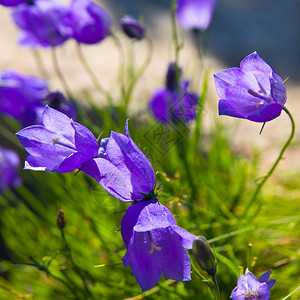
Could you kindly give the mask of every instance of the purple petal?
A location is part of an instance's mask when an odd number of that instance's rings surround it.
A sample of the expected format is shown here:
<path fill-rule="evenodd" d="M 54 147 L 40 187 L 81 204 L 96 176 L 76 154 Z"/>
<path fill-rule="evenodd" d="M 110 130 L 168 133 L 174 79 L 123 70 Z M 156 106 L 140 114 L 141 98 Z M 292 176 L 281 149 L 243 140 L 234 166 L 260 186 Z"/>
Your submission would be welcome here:
<path fill-rule="evenodd" d="M 120 19 L 120 26 L 124 33 L 130 38 L 139 40 L 143 38 L 145 33 L 145 28 L 140 24 L 138 20 L 137 20 L 133 17 L 129 15 L 125 15 L 124 17 Z"/>
<path fill-rule="evenodd" d="M 181 27 L 187 30 L 194 29 L 206 30 L 211 22 L 214 11 L 216 0 L 178 0 L 177 3 L 176 18 Z"/>
<path fill-rule="evenodd" d="M 275 73 L 273 71 L 272 76 L 272 78 L 270 78 L 271 92 L 272 96 L 276 102 L 280 104 L 282 106 L 284 106 L 285 103 L 287 98 L 286 93 L 286 87 L 281 77 Z"/>
<path fill-rule="evenodd" d="M 149 237 L 147 233 L 141 232 L 134 233 L 134 236 L 126 254 L 123 259 L 124 265 L 126 266 L 130 264 L 133 273 L 143 292 L 150 289 L 157 284 L 161 277 L 161 268 L 159 263 L 159 259 L 160 251 L 155 251 L 151 254 L 149 254 L 151 249 Z"/>
<path fill-rule="evenodd" d="M 154 188 L 155 180 L 155 175 L 152 167 L 149 161 L 143 153 L 136 145 L 131 138 L 129 138 L 122 134 L 111 132 L 109 140 L 107 144 L 106 152 L 107 158 L 121 173 L 125 179 L 131 183 L 130 193 L 131 191 L 136 200 L 140 200 L 143 198 L 143 194 L 147 194 Z"/>
<path fill-rule="evenodd" d="M 240 65 L 241 69 L 248 72 L 259 71 L 266 74 L 267 76 L 271 75 L 272 71 L 272 69 L 264 60 L 259 57 L 256 51 L 255 51 L 243 59 Z"/>
<path fill-rule="evenodd" d="M 263 283 L 261 285 L 260 283 L 260 287 L 257 290 L 260 297 L 259 299 L 264 300 L 269 300 L 270 296 L 270 293 L 267 283 Z"/>
<path fill-rule="evenodd" d="M 150 100 L 149 105 L 151 111 L 155 118 L 160 122 L 164 124 L 170 121 L 169 111 L 169 107 L 173 101 L 170 99 L 172 96 L 167 88 L 160 88 L 155 91 Z"/>
<path fill-rule="evenodd" d="M 276 103 L 274 103 L 264 106 L 250 114 L 249 115 L 248 119 L 252 121 L 259 122 L 267 122 L 278 117 L 281 113 L 282 111 L 282 107 L 280 104 Z"/>
<path fill-rule="evenodd" d="M 271 274 L 272 274 L 272 270 L 268 270 L 268 271 L 261 275 L 257 280 L 262 283 L 265 282 L 267 282 L 268 281 Z"/>
<path fill-rule="evenodd" d="M 88 161 L 81 166 L 81 170 L 85 173 L 94 178 L 105 190 L 118 199 L 125 202 L 132 202 L 133 200 L 130 192 L 131 188 L 130 178 L 126 176 L 116 167 L 107 160 L 102 158 L 98 158 Z"/>
<path fill-rule="evenodd" d="M 181 243 L 182 246 L 186 249 L 192 249 L 193 243 L 196 237 L 194 234 L 192 234 L 184 229 L 180 227 L 176 226 L 171 226 L 174 231 L 175 232 L 179 235 Z"/>
<path fill-rule="evenodd" d="M 277 280 L 269 280 L 267 283 L 268 288 L 269 290 L 275 285 L 276 281 Z"/>
<path fill-rule="evenodd" d="M 191 279 L 191 268 L 190 259 L 186 250 L 182 246 L 180 236 L 175 233 L 170 227 L 158 229 L 152 231 L 152 234 L 155 245 L 162 248 L 159 252 L 159 256 L 162 272 L 166 277 L 175 280 L 186 281 Z"/>

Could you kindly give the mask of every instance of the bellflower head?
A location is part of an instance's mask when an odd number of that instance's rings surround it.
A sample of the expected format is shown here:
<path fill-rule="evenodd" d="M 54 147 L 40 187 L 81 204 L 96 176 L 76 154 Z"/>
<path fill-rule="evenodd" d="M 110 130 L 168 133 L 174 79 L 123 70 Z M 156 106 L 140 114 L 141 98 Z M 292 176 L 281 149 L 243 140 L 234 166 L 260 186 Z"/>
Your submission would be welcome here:
<path fill-rule="evenodd" d="M 19 37 L 19 41 L 20 45 L 35 48 L 40 46 L 45 47 L 54 47 L 62 44 L 71 36 L 72 32 L 71 28 L 67 24 L 68 7 L 61 3 L 54 0 L 49 1 L 47 0 L 35 0 L 33 4 L 21 4 L 14 8 L 12 13 L 12 17 L 15 23 L 21 30 Z"/>
<path fill-rule="evenodd" d="M 105 10 L 90 0 L 73 0 L 71 3 L 69 17 L 69 24 L 73 31 L 73 38 L 81 43 L 90 44 L 94 44 L 99 42 L 109 35 L 112 21 L 106 10 Z"/>
<path fill-rule="evenodd" d="M 207 29 L 211 22 L 216 4 L 216 0 L 178 0 L 177 2 L 176 17 L 177 21 L 183 29 L 188 30 L 195 29 L 199 29 L 203 31 Z"/>
<path fill-rule="evenodd" d="M 27 0 L 0 0 L 0 5 L 7 6 L 9 7 L 16 6 L 21 3 L 25 3 L 29 1 Z"/>
<path fill-rule="evenodd" d="M 155 118 L 160 122 L 164 124 L 170 122 L 177 123 L 181 121 L 188 122 L 196 118 L 197 114 L 198 104 L 199 100 L 199 96 L 196 94 L 188 91 L 189 81 L 180 78 L 182 71 L 175 63 L 170 63 L 168 69 L 166 76 L 166 88 L 157 88 L 151 97 L 149 104 L 150 109 Z"/>
<path fill-rule="evenodd" d="M 0 146 L 0 194 L 2 194 L 3 190 L 6 188 L 19 186 L 21 184 L 21 180 L 19 176 L 18 177 L 17 168 L 19 167 L 20 163 L 19 158 L 16 152 L 12 150 L 9 150 Z"/>
<path fill-rule="evenodd" d="M 121 221 L 121 232 L 127 251 L 123 259 L 124 266 L 130 265 L 133 273 L 142 290 L 145 291 L 153 287 L 160 279 L 162 274 L 168 278 L 181 281 L 186 281 L 191 279 L 191 266 L 189 257 L 186 249 L 191 249 L 195 236 L 178 226 L 171 212 L 157 201 L 141 201 L 136 204 L 130 206 Z"/>
<path fill-rule="evenodd" d="M 31 125 L 35 123 L 37 118 L 37 108 L 41 106 L 44 98 L 48 92 L 48 84 L 46 80 L 22 74 L 12 70 L 4 70 L 0 75 L 0 112 L 9 115 L 13 117 L 17 120 L 24 126 Z"/>
<path fill-rule="evenodd" d="M 255 51 L 242 60 L 239 68 L 230 68 L 214 74 L 216 89 L 220 98 L 219 105 L 219 115 L 226 115 L 239 118 L 242 118 L 257 122 L 267 122 L 279 116 L 287 99 L 286 94 L 286 88 L 280 76 L 273 72 L 271 67 L 265 61 L 260 58 Z"/>
<path fill-rule="evenodd" d="M 124 17 L 120 19 L 120 26 L 123 32 L 130 38 L 139 40 L 143 38 L 145 34 L 145 29 L 139 21 L 134 18 L 134 17 L 129 15 L 125 15 Z"/>
<path fill-rule="evenodd" d="M 143 153 L 137 146 L 130 137 L 128 129 L 128 122 L 126 122 L 125 131 L 125 135 L 111 131 L 110 137 L 102 140 L 99 148 L 98 157 L 82 165 L 81 170 L 95 179 L 96 179 L 103 188 L 112 195 L 122 201 L 129 202 L 133 202 L 152 197 L 155 184 L 155 174 L 150 162 Z"/>
<path fill-rule="evenodd" d="M 75 122 L 62 113 L 47 106 L 42 116 L 42 125 L 35 125 L 24 128 L 16 134 L 22 145 L 29 154 L 25 161 L 25 169 L 29 169 L 39 171 L 55 171 L 63 173 L 72 171 L 80 168 L 83 163 L 90 160 L 98 155 L 98 146 L 96 138 L 93 135 L 85 126 Z"/>
<path fill-rule="evenodd" d="M 276 282 L 276 280 L 269 280 L 270 274 L 271 276 L 272 271 L 270 270 L 263 274 L 257 279 L 248 269 L 246 269 L 244 277 L 241 273 L 239 276 L 237 286 L 232 292 L 231 297 L 234 300 L 268 300 L 270 296 L 270 290 Z"/>

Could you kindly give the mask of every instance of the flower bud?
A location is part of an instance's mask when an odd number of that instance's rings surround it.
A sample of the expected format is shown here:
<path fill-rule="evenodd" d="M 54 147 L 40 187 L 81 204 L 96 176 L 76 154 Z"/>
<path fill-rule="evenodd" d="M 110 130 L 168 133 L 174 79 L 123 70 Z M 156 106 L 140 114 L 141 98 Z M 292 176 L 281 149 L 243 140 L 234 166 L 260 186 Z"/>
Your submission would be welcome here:
<path fill-rule="evenodd" d="M 133 17 L 129 15 L 125 15 L 124 17 L 120 19 L 120 24 L 121 28 L 126 35 L 130 38 L 139 40 L 143 38 L 145 33 L 145 29 L 140 23 L 140 22 Z"/>
<path fill-rule="evenodd" d="M 209 245 L 209 244 L 204 236 L 199 236 L 194 240 L 192 250 L 197 262 L 202 269 L 207 272 L 210 276 L 214 277 L 216 273 L 216 265 L 215 258 L 213 254 Z"/>
<path fill-rule="evenodd" d="M 63 229 L 65 227 L 66 223 L 66 219 L 64 213 L 64 211 L 60 209 L 59 208 L 57 215 L 57 226 L 61 229 Z"/>
<path fill-rule="evenodd" d="M 182 69 L 178 67 L 176 63 L 170 63 L 168 67 L 167 73 L 166 76 L 166 87 L 171 91 L 173 91 L 177 89 L 177 82 L 179 82 L 182 74 Z"/>

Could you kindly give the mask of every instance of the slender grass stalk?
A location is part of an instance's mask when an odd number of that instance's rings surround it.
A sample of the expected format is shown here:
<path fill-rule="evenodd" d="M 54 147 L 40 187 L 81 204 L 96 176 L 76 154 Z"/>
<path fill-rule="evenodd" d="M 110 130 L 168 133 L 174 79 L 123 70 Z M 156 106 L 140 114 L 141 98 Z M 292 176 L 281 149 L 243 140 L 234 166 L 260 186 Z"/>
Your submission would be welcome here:
<path fill-rule="evenodd" d="M 175 13 L 177 6 L 177 1 L 175 0 L 173 0 L 171 5 L 170 14 L 172 31 L 172 35 L 174 44 L 175 56 L 175 60 L 178 64 L 179 60 L 179 54 L 181 47 L 179 44 L 176 22 Z"/>
<path fill-rule="evenodd" d="M 295 125 L 294 120 L 291 114 L 286 107 L 283 107 L 283 109 L 286 113 L 290 119 L 291 123 L 291 131 L 290 135 L 288 139 L 281 150 L 279 155 L 269 171 L 262 179 L 258 185 L 244 209 L 242 216 L 242 218 L 246 217 L 251 207 L 254 203 L 257 196 L 262 188 L 264 184 L 271 175 L 272 175 L 278 164 L 282 158 L 284 153 L 292 141 L 295 133 Z M 252 217 L 256 215 L 258 210 L 254 211 L 256 212 L 250 216 Z"/>
<path fill-rule="evenodd" d="M 300 290 L 300 285 L 285 297 L 281 300 L 285 300 L 289 298 L 294 295 L 294 294 Z"/>
<path fill-rule="evenodd" d="M 39 52 L 36 48 L 35 50 L 32 50 L 32 53 L 34 58 L 36 62 L 37 67 L 40 73 L 43 77 L 44 78 L 48 80 L 50 79 L 50 77 L 47 71 L 43 61 Z"/>
<path fill-rule="evenodd" d="M 61 70 L 58 62 L 57 55 L 55 47 L 52 47 L 51 50 L 51 56 L 54 69 L 57 76 L 62 85 L 63 88 L 69 99 L 70 100 L 74 99 L 72 95 L 71 89 L 69 87 L 67 83 Z"/>
<path fill-rule="evenodd" d="M 97 90 L 106 97 L 106 98 L 109 102 L 110 106 L 111 105 L 113 100 L 110 94 L 100 83 L 92 69 L 89 65 L 83 53 L 82 48 L 80 43 L 76 43 L 76 51 L 80 61 L 83 67 L 91 79 L 96 89 Z"/>

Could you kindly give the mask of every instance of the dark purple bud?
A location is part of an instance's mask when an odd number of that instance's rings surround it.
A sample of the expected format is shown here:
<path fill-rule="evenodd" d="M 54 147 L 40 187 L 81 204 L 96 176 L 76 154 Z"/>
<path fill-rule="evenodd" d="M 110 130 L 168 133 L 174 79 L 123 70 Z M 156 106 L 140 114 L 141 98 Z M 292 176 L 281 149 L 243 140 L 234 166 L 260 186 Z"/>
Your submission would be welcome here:
<path fill-rule="evenodd" d="M 192 250 L 197 262 L 199 266 L 211 276 L 214 277 L 216 273 L 216 263 L 215 258 L 213 254 L 209 245 L 209 244 L 204 236 L 198 236 L 194 241 Z"/>
<path fill-rule="evenodd" d="M 65 215 L 63 210 L 59 209 L 57 215 L 57 226 L 61 229 L 63 229 L 64 228 L 66 224 L 66 220 Z"/>
<path fill-rule="evenodd" d="M 176 63 L 170 63 L 168 67 L 168 68 L 166 76 L 166 87 L 171 91 L 176 90 L 177 88 L 177 86 L 180 81 L 180 80 L 182 73 L 182 69 L 179 67 L 178 67 Z"/>
<path fill-rule="evenodd" d="M 130 38 L 139 40 L 143 38 L 145 34 L 145 29 L 138 20 L 137 20 L 133 17 L 129 15 L 125 15 L 124 17 L 120 19 L 120 26 L 124 33 Z"/>

